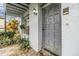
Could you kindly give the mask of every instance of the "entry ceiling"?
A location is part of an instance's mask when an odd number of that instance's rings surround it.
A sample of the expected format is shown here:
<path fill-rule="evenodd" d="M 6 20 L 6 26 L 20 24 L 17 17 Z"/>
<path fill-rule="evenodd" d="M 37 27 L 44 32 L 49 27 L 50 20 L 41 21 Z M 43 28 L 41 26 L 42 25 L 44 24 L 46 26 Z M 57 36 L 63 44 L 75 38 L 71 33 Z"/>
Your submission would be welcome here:
<path fill-rule="evenodd" d="M 11 13 L 19 15 L 22 15 L 29 10 L 29 7 L 30 3 L 6 3 L 6 11 L 7 13 Z M 43 7 L 48 3 L 40 3 L 41 7 Z"/>
<path fill-rule="evenodd" d="M 23 15 L 29 8 L 29 3 L 7 3 L 6 6 L 6 12 L 8 13 L 12 13 L 20 15 Z"/>

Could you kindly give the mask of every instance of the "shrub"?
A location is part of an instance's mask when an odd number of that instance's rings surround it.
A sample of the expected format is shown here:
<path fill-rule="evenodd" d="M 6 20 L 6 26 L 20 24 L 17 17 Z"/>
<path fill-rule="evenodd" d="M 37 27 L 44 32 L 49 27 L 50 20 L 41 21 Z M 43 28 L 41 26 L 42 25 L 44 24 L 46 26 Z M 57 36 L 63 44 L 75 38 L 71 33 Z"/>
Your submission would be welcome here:
<path fill-rule="evenodd" d="M 23 38 L 19 40 L 21 41 L 19 42 L 20 44 L 21 49 L 24 49 L 28 48 L 29 49 L 30 48 L 30 44 L 29 39 Z"/>

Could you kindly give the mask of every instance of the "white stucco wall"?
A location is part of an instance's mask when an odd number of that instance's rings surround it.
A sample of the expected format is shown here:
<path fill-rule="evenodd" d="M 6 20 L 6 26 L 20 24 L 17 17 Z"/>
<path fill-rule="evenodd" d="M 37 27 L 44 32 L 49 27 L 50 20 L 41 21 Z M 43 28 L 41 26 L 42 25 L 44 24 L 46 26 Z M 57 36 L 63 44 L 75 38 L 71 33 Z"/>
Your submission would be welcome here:
<path fill-rule="evenodd" d="M 42 15 L 40 14 L 40 10 L 39 6 L 40 8 L 39 4 L 31 3 L 29 9 L 29 30 L 30 34 L 29 32 L 29 38 L 31 45 L 31 47 L 37 51 L 39 51 L 41 47 L 40 45 L 42 44 L 40 42 L 42 38 L 42 33 L 40 28 L 42 24 L 40 23 L 41 19 L 40 15 L 41 17 Z M 35 16 L 33 12 L 34 7 L 38 12 L 37 16 L 36 14 Z M 38 9 L 39 9 L 39 10 L 38 11 Z"/>
<path fill-rule="evenodd" d="M 76 4 L 72 3 L 74 4 L 70 4 L 66 3 L 68 4 L 63 3 L 62 6 L 62 10 L 61 8 L 62 14 L 62 55 L 65 56 L 76 56 L 74 55 L 78 56 L 77 55 L 79 56 L 79 4 Z M 67 8 L 65 7 L 69 7 L 69 15 L 63 15 L 63 8 Z M 66 25 L 67 22 L 69 25 Z"/>

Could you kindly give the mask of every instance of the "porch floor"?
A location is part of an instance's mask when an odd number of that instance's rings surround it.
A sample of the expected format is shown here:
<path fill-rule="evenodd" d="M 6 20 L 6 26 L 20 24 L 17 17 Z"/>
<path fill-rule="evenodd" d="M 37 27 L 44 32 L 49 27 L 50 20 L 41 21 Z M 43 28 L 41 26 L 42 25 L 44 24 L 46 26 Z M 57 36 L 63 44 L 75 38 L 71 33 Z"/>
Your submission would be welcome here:
<path fill-rule="evenodd" d="M 32 49 L 32 48 L 28 50 L 29 49 L 24 50 L 18 49 L 20 48 L 19 45 L 15 44 L 17 45 L 13 45 L 3 48 L 0 49 L 0 56 L 40 56 L 42 54 L 38 53 Z"/>

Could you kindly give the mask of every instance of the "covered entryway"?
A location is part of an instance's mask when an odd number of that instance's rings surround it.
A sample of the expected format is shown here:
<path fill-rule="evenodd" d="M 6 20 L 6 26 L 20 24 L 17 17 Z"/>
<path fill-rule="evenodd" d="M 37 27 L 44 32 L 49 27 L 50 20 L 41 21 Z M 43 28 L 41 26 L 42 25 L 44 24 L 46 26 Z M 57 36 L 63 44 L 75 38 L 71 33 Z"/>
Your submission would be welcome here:
<path fill-rule="evenodd" d="M 49 51 L 57 55 L 61 55 L 61 14 L 60 10 L 61 8 L 61 4 L 51 4 L 47 6 L 48 7 L 43 8 L 43 47 L 44 49 Z"/>

